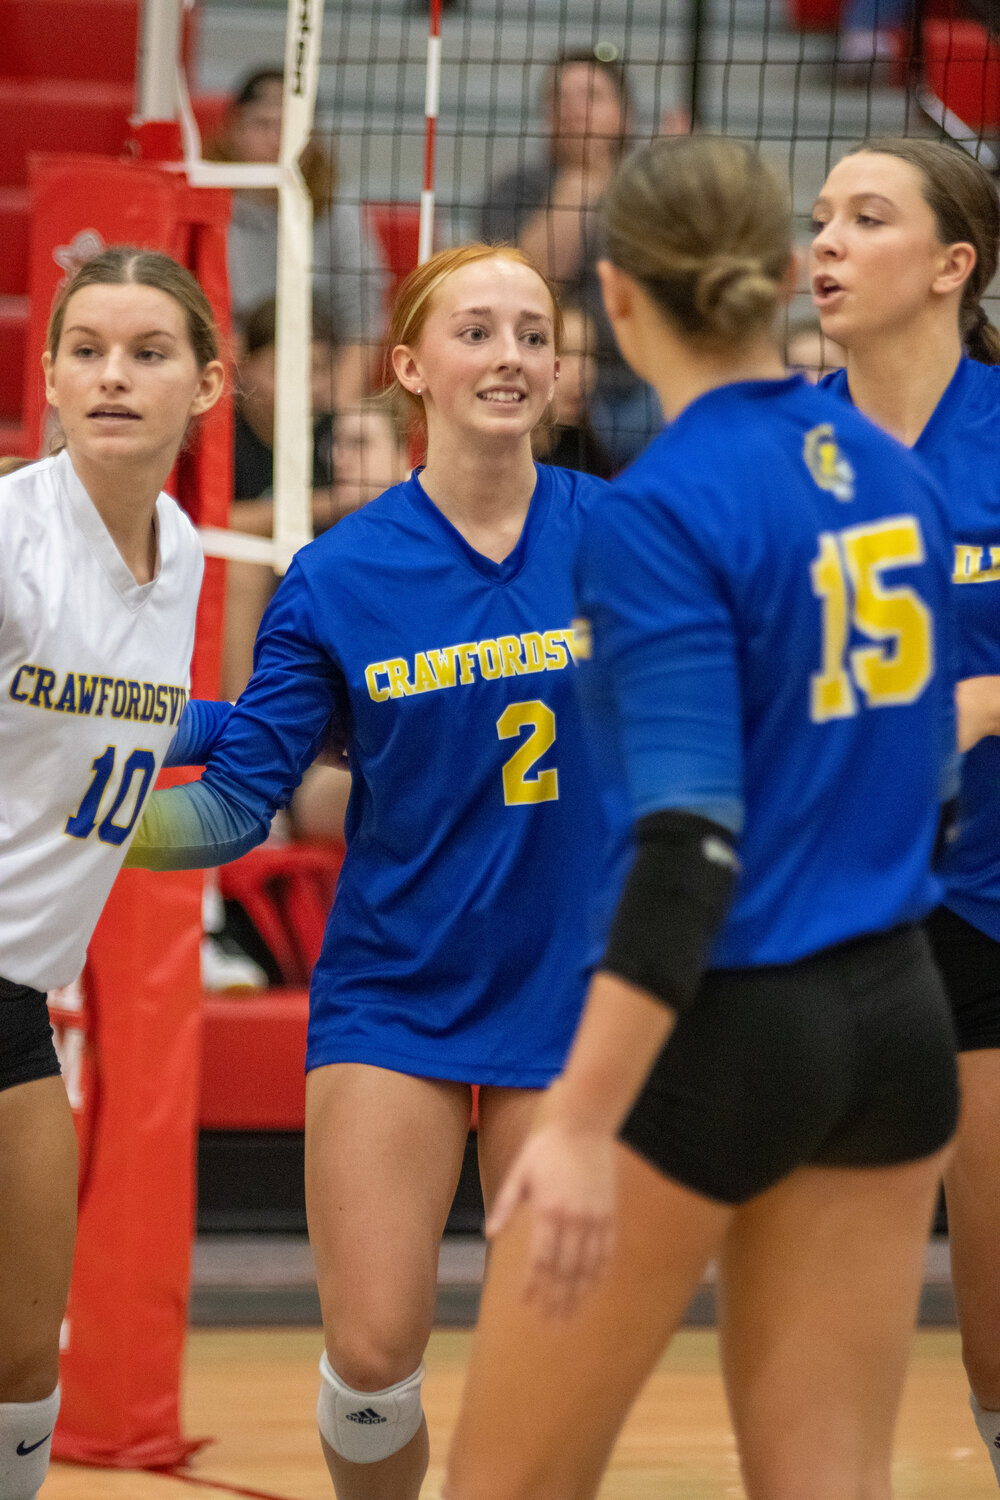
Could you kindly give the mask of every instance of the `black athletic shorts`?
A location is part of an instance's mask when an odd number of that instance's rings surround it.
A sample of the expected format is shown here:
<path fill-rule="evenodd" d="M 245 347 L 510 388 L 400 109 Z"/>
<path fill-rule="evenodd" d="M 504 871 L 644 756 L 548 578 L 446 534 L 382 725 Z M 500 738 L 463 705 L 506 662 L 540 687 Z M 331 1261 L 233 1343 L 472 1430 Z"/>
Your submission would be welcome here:
<path fill-rule="evenodd" d="M 0 1090 L 53 1075 L 58 1076 L 61 1071 L 53 1040 L 46 995 L 26 985 L 19 985 L 0 977 Z"/>
<path fill-rule="evenodd" d="M 841 944 L 790 965 L 708 972 L 693 1003 L 681 1016 L 621 1132 L 622 1139 L 667 1176 L 712 1199 L 738 1205 L 758 1195 L 801 1164 L 872 1168 L 920 1159 L 942 1148 L 955 1129 L 959 1107 L 954 1033 L 944 989 L 922 928 L 906 927 Z"/>
<path fill-rule="evenodd" d="M 924 923 L 933 954 L 940 970 L 951 1007 L 959 1052 L 1000 1048 L 1000 944 L 943 905 L 930 914 Z"/>

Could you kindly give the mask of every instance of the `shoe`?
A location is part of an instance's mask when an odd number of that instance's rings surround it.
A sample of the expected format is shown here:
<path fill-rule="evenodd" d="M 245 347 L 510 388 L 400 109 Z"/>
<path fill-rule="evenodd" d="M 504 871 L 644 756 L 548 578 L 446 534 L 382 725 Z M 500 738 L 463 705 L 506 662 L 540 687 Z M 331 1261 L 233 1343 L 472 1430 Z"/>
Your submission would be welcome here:
<path fill-rule="evenodd" d="M 202 986 L 205 990 L 216 993 L 256 993 L 268 989 L 268 978 L 263 968 L 243 950 L 233 937 L 224 932 L 203 933 L 200 949 Z"/>

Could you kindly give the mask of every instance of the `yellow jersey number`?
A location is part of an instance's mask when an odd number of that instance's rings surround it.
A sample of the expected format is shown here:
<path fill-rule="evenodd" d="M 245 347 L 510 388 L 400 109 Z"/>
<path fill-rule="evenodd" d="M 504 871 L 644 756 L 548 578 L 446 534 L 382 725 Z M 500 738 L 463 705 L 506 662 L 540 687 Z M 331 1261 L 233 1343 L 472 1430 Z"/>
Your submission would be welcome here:
<path fill-rule="evenodd" d="M 554 768 L 543 769 L 532 775 L 528 774 L 538 761 L 552 747 L 556 737 L 555 713 L 540 700 L 509 704 L 497 721 L 496 728 L 499 739 L 510 739 L 530 729 L 528 737 L 502 766 L 502 777 L 505 806 L 513 806 L 558 800 L 558 771 Z"/>
<path fill-rule="evenodd" d="M 925 554 L 920 526 L 914 517 L 905 515 L 838 531 L 820 533 L 820 550 L 811 567 L 812 588 L 822 605 L 822 669 L 811 676 L 810 717 L 816 723 L 852 716 L 858 712 L 857 688 L 870 708 L 911 703 L 919 697 L 934 671 L 931 611 L 915 591 L 909 586 L 886 587 L 881 579 L 883 571 L 924 562 Z M 851 624 L 874 644 L 847 649 Z"/>

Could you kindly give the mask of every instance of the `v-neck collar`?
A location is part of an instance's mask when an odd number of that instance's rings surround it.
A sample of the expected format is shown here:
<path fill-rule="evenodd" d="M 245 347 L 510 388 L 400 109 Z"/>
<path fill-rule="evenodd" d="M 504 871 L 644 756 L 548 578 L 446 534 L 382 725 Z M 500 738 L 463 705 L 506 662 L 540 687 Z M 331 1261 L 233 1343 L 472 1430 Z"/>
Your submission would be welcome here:
<path fill-rule="evenodd" d="M 127 608 L 134 611 L 140 609 L 154 590 L 162 569 L 163 530 L 160 520 L 158 499 L 155 521 L 157 536 L 156 570 L 152 579 L 146 584 L 138 583 L 118 549 L 101 516 L 75 471 L 67 451 L 63 450 L 55 460 L 55 476 L 67 499 L 73 518 L 105 574 Z"/>
<path fill-rule="evenodd" d="M 475 550 L 423 489 L 419 476 L 423 469 L 414 470 L 406 487 L 411 504 L 462 562 L 490 581 L 500 585 L 506 585 L 519 574 L 529 557 L 536 537 L 542 525 L 548 500 L 548 487 L 542 483 L 541 472 L 536 464 L 536 481 L 520 536 L 512 551 L 499 563 Z"/>

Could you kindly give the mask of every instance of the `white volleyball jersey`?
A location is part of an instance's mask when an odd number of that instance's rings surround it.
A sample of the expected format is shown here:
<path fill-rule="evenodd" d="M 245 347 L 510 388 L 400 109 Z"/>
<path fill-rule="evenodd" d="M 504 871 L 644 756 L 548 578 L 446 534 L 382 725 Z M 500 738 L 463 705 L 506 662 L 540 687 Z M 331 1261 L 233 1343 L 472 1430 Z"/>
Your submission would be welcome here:
<path fill-rule="evenodd" d="M 145 800 L 186 705 L 203 559 L 195 530 L 177 503 L 164 493 L 157 498 L 158 566 L 153 582 L 137 584 L 64 452 L 0 479 L 0 977 L 44 990 L 70 983 L 81 971 L 90 938 L 121 864 Z"/>

